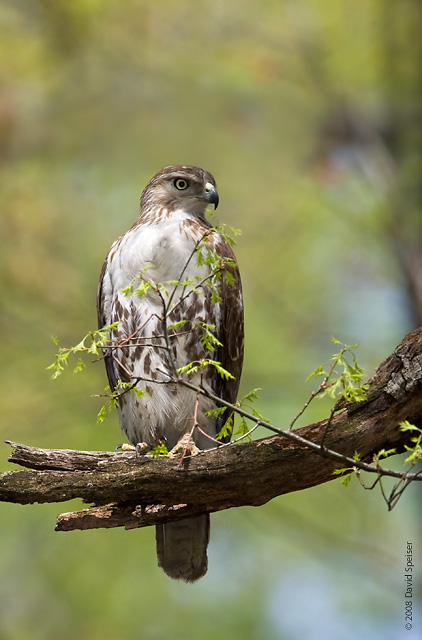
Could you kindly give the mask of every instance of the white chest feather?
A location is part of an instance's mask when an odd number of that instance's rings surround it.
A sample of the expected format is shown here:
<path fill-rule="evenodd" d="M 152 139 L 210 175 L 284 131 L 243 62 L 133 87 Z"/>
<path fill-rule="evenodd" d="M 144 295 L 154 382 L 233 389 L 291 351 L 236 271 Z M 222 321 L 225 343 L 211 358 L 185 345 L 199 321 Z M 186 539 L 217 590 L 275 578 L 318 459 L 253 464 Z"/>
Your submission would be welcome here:
<path fill-rule="evenodd" d="M 161 282 L 178 279 L 198 241 L 200 237 L 183 224 L 183 218 L 164 221 L 156 224 L 142 225 L 128 232 L 120 241 L 112 258 L 113 266 L 113 276 L 121 281 L 112 283 L 127 286 L 127 282 L 136 277 L 146 269 L 149 271 L 148 276 L 152 281 Z M 193 258 L 188 266 L 189 271 L 198 272 L 198 267 L 195 267 L 196 262 Z"/>

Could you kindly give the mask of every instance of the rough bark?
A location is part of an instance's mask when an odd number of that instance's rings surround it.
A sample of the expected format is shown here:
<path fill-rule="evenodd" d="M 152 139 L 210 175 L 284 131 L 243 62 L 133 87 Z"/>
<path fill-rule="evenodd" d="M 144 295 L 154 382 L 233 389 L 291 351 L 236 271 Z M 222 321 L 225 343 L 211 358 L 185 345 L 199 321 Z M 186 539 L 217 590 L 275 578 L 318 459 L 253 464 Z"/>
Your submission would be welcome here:
<path fill-rule="evenodd" d="M 326 449 L 318 452 L 281 434 L 252 442 L 225 447 L 181 460 L 162 457 L 139 456 L 131 452 L 90 452 L 66 450 L 47 450 L 10 442 L 13 451 L 8 460 L 29 469 L 0 473 L 0 500 L 24 504 L 39 502 L 60 502 L 78 498 L 95 506 L 84 510 L 59 516 L 56 529 L 64 530 L 122 526 L 129 528 L 153 525 L 193 515 L 245 505 L 262 505 L 278 495 L 307 488 L 334 479 L 333 470 L 345 467 L 343 461 L 327 457 Z M 420 426 L 422 421 L 422 327 L 405 337 L 392 354 L 378 368 L 375 376 L 370 380 L 367 399 L 360 403 L 339 402 L 336 413 L 327 427 L 327 419 L 290 432 L 313 443 L 323 443 L 325 448 L 350 457 L 358 450 L 363 461 L 370 461 L 378 450 L 394 448 L 400 453 L 409 442 L 409 435 L 399 430 L 399 423 L 405 419 Z"/>

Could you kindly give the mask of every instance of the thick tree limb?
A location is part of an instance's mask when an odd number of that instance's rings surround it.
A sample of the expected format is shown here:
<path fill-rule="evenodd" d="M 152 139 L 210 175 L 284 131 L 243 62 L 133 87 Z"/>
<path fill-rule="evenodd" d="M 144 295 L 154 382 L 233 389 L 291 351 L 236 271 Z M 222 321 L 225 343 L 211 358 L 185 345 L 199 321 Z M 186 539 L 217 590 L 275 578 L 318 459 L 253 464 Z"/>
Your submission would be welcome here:
<path fill-rule="evenodd" d="M 39 502 L 60 502 L 79 497 L 95 506 L 80 512 L 60 515 L 56 529 L 63 530 L 123 526 L 129 528 L 145 526 L 242 505 L 262 505 L 276 496 L 314 486 L 333 479 L 333 470 L 346 466 L 340 456 L 352 457 L 357 450 L 365 466 L 379 450 L 395 448 L 399 453 L 409 441 L 409 435 L 399 430 L 399 423 L 405 419 L 416 425 L 422 425 L 422 327 L 407 336 L 380 366 L 370 384 L 367 399 L 360 403 L 340 402 L 327 430 L 327 420 L 304 427 L 288 434 L 278 435 L 248 443 L 219 448 L 182 461 L 163 457 L 155 459 L 129 452 L 89 452 L 66 450 L 46 450 L 10 442 L 14 450 L 8 460 L 30 469 L 0 473 L 0 500 L 24 504 Z M 304 444 L 302 439 L 324 446 L 318 453 Z M 293 441 L 287 437 L 299 437 L 301 441 Z M 336 452 L 338 459 L 334 459 L 330 452 Z"/>

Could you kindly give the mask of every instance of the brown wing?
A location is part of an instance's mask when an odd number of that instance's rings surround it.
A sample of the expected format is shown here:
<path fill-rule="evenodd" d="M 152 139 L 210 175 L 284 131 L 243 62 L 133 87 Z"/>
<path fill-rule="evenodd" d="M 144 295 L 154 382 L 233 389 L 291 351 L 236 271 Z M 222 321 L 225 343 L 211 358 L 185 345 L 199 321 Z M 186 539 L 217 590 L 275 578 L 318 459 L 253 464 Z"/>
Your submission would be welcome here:
<path fill-rule="evenodd" d="M 107 268 L 108 262 L 108 256 L 103 264 L 101 271 L 100 276 L 97 292 L 96 304 L 97 310 L 97 316 L 98 328 L 100 329 L 108 324 L 104 314 L 104 308 L 103 285 L 103 281 L 105 273 Z"/>
<path fill-rule="evenodd" d="M 223 272 L 221 284 L 221 310 L 222 314 L 221 325 L 221 333 L 217 336 L 223 346 L 218 348 L 216 358 L 226 370 L 232 374 L 235 378 L 226 380 L 218 376 L 216 394 L 227 402 L 234 403 L 237 397 L 243 363 L 244 343 L 244 322 L 242 288 L 238 266 L 227 268 L 233 279 L 233 283 L 228 282 Z M 220 237 L 215 246 L 216 251 L 224 258 L 229 258 L 236 263 L 236 258 L 229 244 Z M 224 424 L 231 414 L 225 412 L 217 421 L 217 432 L 221 430 Z"/>
<path fill-rule="evenodd" d="M 103 289 L 104 279 L 108 265 L 108 255 L 101 270 L 97 294 L 97 314 L 98 328 L 100 329 L 110 324 L 111 322 L 111 318 L 107 316 L 106 310 L 104 289 Z M 111 391 L 114 391 L 118 383 L 118 379 L 111 355 L 110 350 L 104 349 L 104 360 L 108 379 Z"/>

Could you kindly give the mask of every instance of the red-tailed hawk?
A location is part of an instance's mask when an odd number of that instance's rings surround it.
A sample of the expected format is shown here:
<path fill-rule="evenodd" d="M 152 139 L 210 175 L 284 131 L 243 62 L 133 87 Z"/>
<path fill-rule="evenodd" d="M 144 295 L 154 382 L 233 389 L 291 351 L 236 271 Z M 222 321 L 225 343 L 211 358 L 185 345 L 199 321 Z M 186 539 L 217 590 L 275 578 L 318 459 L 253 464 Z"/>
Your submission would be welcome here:
<path fill-rule="evenodd" d="M 220 363 L 233 377 L 222 377 L 211 363 L 188 377 L 190 381 L 232 404 L 236 400 L 243 359 L 243 307 L 240 277 L 231 247 L 220 234 L 213 230 L 205 215 L 207 204 L 219 205 L 215 179 L 209 172 L 194 166 L 171 166 L 163 169 L 152 178 L 142 193 L 139 218 L 125 235 L 114 242 L 102 268 L 97 301 L 99 328 L 119 322 L 111 333 L 105 361 L 110 387 L 118 393 L 118 410 L 121 427 L 132 444 L 144 442 L 152 446 L 164 441 L 169 451 L 190 433 L 197 448 L 207 449 L 217 445 L 207 435 L 215 438 L 228 418 L 227 413 L 209 415 L 219 404 L 173 382 L 176 370 L 193 362 L 199 363 L 207 358 Z M 156 527 L 158 563 L 169 576 L 187 581 L 195 581 L 206 573 L 209 532 L 209 514 Z M 135 393 L 127 388 L 136 384 Z"/>

